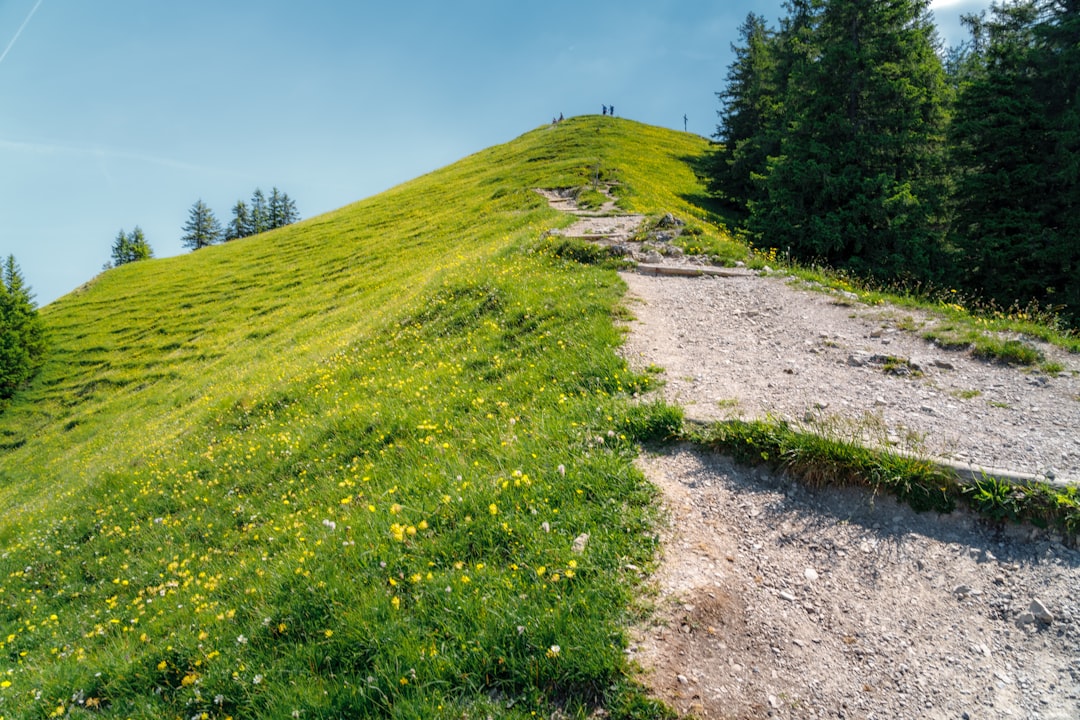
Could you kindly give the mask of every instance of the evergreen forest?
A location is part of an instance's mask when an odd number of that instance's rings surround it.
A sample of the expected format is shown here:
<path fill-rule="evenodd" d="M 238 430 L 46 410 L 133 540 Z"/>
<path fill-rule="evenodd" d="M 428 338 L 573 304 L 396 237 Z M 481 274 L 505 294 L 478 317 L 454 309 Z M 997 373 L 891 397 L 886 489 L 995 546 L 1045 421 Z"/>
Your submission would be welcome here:
<path fill-rule="evenodd" d="M 1075 0 L 1007 0 L 980 14 L 964 16 L 971 37 L 958 48 L 943 49 L 926 0 L 790 0 L 777 28 L 755 13 L 744 21 L 720 99 L 719 143 L 708 164 L 709 185 L 757 247 L 772 248 L 798 262 L 822 264 L 890 287 L 948 290 L 983 308 L 1057 314 L 1074 328 L 1080 321 L 1080 26 L 1080 3 Z"/>

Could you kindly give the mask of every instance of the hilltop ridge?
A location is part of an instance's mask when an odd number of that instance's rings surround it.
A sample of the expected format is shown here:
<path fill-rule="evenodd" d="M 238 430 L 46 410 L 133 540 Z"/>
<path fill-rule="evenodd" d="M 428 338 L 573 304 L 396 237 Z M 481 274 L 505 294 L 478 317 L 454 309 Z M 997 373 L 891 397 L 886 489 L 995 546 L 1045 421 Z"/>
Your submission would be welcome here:
<path fill-rule="evenodd" d="M 612 118 L 583 117 L 535 130 L 356 204 L 271 232 L 177 257 L 125 264 L 42 309 L 52 353 L 37 379 L 0 416 L 0 649 L 9 660 L 0 683 L 0 716 L 20 718 L 84 712 L 120 717 L 237 717 L 290 715 L 431 717 L 493 712 L 510 717 L 626 706 L 631 717 L 651 713 L 626 675 L 619 637 L 635 579 L 623 579 L 623 565 L 651 561 L 654 491 L 631 466 L 635 438 L 671 414 L 661 406 L 630 411 L 626 398 L 647 383 L 613 353 L 621 338 L 611 321 L 624 288 L 614 272 L 561 259 L 540 242 L 544 232 L 569 222 L 532 190 L 618 179 L 620 206 L 643 214 L 678 211 L 720 242 L 724 237 L 694 202 L 703 192 L 689 163 L 708 147 L 702 138 Z"/>

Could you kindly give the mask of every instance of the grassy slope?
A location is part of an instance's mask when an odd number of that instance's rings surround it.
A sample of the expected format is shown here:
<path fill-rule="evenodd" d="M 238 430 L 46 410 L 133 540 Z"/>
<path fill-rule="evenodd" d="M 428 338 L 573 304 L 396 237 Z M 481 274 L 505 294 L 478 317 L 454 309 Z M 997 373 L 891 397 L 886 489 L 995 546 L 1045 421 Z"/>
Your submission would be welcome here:
<path fill-rule="evenodd" d="M 0 418 L 0 717 L 79 715 L 162 717 L 343 716 L 446 717 L 485 712 L 524 717 L 558 703 L 574 715 L 602 703 L 617 715 L 645 712 L 622 683 L 621 624 L 632 590 L 622 567 L 650 558 L 651 491 L 631 467 L 632 446 L 624 434 L 625 392 L 638 384 L 612 352 L 620 339 L 610 320 L 623 288 L 615 273 L 533 253 L 542 230 L 568 222 L 529 188 L 581 185 L 597 171 L 618 182 L 627 209 L 705 218 L 690 202 L 702 192 L 685 160 L 701 156 L 707 143 L 692 136 L 607 118 L 581 118 L 531 132 L 368 200 L 272 233 L 179 257 L 124 265 L 43 310 L 54 352 L 42 373 Z M 590 535 L 585 553 L 571 549 L 582 532 Z"/>

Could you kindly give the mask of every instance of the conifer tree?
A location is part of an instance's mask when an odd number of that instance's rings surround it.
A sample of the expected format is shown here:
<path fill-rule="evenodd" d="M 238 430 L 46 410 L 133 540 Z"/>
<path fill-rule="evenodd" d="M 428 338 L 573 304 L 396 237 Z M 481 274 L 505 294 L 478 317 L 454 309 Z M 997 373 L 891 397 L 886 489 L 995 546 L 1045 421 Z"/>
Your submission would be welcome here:
<path fill-rule="evenodd" d="M 936 53 L 936 33 L 925 0 L 801 2 L 807 29 L 787 51 L 792 59 L 785 97 L 784 131 L 778 154 L 770 160 L 765 173 L 762 200 L 751 204 L 750 229 L 756 235 L 777 243 L 787 241 L 794 256 L 879 276 L 924 275 L 940 265 L 945 192 L 944 171 L 945 87 L 943 67 Z"/>
<path fill-rule="evenodd" d="M 46 347 L 43 323 L 38 315 L 32 292 L 24 280 L 14 257 L 9 255 L 0 272 L 0 399 L 9 399 L 19 387 L 33 376 L 43 361 Z"/>
<path fill-rule="evenodd" d="M 223 235 L 222 229 L 219 222 L 211 209 L 200 199 L 192 207 L 189 212 L 189 219 L 183 228 L 184 234 L 181 239 L 183 246 L 192 250 L 196 250 L 220 242 Z"/>
<path fill-rule="evenodd" d="M 111 260 L 113 267 L 128 263 L 153 257 L 153 252 L 140 227 L 136 226 L 129 236 L 122 228 L 115 240 L 112 249 Z"/>
<path fill-rule="evenodd" d="M 251 198 L 250 211 L 250 216 L 249 235 L 258 234 L 266 230 L 270 229 L 270 224 L 269 209 L 264 195 L 260 188 L 256 188 Z"/>
<path fill-rule="evenodd" d="M 754 177 L 764 173 L 768 156 L 775 154 L 780 144 L 776 120 L 782 105 L 778 87 L 781 81 L 776 68 L 777 40 L 762 16 L 750 12 L 739 31 L 743 46 L 731 46 L 736 58 L 729 69 L 725 90 L 717 94 L 723 106 L 716 135 L 721 144 L 710 159 L 710 189 L 733 208 L 744 209 L 757 197 Z"/>
<path fill-rule="evenodd" d="M 298 217 L 294 201 L 285 193 L 281 192 L 274 186 L 271 193 L 268 205 L 269 225 L 269 229 L 274 229 L 286 226 L 296 221 Z"/>
<path fill-rule="evenodd" d="M 243 200 L 239 200 L 234 206 L 232 210 L 233 216 L 225 230 L 225 240 L 230 241 L 246 237 L 252 234 L 251 229 L 252 222 L 248 207 Z"/>
<path fill-rule="evenodd" d="M 962 255 L 968 289 L 1006 306 L 1036 301 L 1060 309 L 1075 325 L 1080 319 L 1080 210 L 1075 198 L 1080 197 L 1080 1 L 1013 0 L 993 7 L 989 17 L 969 20 L 978 52 L 971 71 L 961 87 L 951 131 L 953 165 L 957 168 L 953 241 Z"/>

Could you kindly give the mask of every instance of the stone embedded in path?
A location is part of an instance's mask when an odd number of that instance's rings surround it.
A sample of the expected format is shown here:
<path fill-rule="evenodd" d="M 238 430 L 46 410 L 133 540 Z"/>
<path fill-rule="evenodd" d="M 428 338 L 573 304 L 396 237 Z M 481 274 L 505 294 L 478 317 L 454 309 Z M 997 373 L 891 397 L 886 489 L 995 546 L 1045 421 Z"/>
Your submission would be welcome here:
<path fill-rule="evenodd" d="M 1040 600 L 1034 598 L 1029 607 L 1029 611 L 1035 619 L 1044 624 L 1050 624 L 1054 622 L 1054 617 Z"/>

